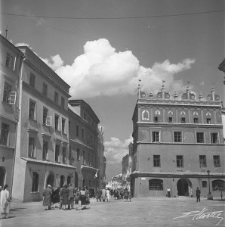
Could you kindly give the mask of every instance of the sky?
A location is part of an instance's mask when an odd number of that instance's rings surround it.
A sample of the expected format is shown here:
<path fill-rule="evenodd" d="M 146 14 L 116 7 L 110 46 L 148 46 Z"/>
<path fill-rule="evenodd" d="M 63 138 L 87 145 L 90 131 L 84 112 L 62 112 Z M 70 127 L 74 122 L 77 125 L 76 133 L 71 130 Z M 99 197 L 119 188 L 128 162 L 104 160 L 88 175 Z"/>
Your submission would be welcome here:
<path fill-rule="evenodd" d="M 139 79 L 142 91 L 157 93 L 160 89 L 164 79 L 166 90 L 172 94 L 176 91 L 179 95 L 185 90 L 188 82 L 193 92 L 197 94 L 201 93 L 205 97 L 210 93 L 212 85 L 220 96 L 223 101 L 223 80 L 224 74 L 217 68 L 224 58 L 224 0 L 218 0 L 92 0 L 1 0 L 1 34 L 5 36 L 5 29 L 9 30 L 6 37 L 15 45 L 27 45 L 64 80 L 71 86 L 70 93 L 73 99 L 83 99 L 90 105 L 97 115 L 104 130 L 104 138 L 105 154 L 107 161 L 106 177 L 107 181 L 122 171 L 122 157 L 128 153 L 128 146 L 132 139 L 132 117 L 137 99 L 137 90 Z"/>

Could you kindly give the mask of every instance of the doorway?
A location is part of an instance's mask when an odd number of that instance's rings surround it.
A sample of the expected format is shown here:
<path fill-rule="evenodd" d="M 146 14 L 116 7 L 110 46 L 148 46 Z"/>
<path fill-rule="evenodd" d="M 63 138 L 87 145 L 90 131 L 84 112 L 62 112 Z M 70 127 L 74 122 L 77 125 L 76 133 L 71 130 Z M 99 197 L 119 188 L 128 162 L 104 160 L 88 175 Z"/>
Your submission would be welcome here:
<path fill-rule="evenodd" d="M 186 178 L 182 178 L 184 179 L 179 179 L 177 183 L 177 186 L 178 196 L 189 196 L 190 190 L 191 187 L 192 189 L 192 184 L 190 180 Z"/>
<path fill-rule="evenodd" d="M 6 172 L 4 167 L 0 167 L 0 186 L 4 187 L 3 186 L 5 181 L 5 172 Z"/>

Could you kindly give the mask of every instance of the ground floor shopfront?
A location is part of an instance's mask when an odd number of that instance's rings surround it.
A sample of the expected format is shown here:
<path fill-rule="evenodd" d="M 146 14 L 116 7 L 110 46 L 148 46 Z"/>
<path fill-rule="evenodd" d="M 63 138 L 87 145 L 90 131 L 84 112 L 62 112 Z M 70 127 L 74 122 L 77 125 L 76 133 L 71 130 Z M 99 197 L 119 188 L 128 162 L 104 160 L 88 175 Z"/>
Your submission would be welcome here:
<path fill-rule="evenodd" d="M 76 167 L 70 165 L 57 163 L 53 163 L 48 161 L 44 161 L 26 158 L 21 158 L 19 165 L 16 165 L 14 176 L 13 184 L 12 197 L 20 200 L 24 202 L 37 201 L 43 200 L 42 194 L 44 190 L 48 184 L 55 188 L 61 187 L 65 184 L 72 183 L 74 187 L 76 181 L 75 176 Z"/>
<path fill-rule="evenodd" d="M 210 173 L 210 176 L 207 172 L 205 173 L 145 173 L 135 172 L 131 174 L 131 187 L 132 193 L 134 197 L 148 197 L 167 196 L 169 191 L 170 197 L 185 196 L 191 196 L 189 197 L 195 196 L 196 187 L 200 188 L 202 197 L 207 197 L 209 190 L 212 194 L 212 195 L 217 197 L 220 196 L 221 190 L 224 194 L 225 190 L 225 173 Z"/>

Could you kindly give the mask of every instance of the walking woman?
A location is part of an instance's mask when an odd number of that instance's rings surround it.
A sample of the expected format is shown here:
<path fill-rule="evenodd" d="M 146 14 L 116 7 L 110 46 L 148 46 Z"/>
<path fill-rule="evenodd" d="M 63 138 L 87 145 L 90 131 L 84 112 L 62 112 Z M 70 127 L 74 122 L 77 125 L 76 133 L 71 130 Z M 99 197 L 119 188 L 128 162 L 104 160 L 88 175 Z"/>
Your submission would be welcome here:
<path fill-rule="evenodd" d="M 1 199 L 0 203 L 1 203 L 2 212 L 5 216 L 6 220 L 8 217 L 8 216 L 10 208 L 10 200 L 11 200 L 8 189 L 7 190 L 8 186 L 6 183 L 3 187 L 3 190 L 1 192 Z"/>
<path fill-rule="evenodd" d="M 45 208 L 45 210 L 50 210 L 51 208 L 51 200 L 52 192 L 51 185 L 49 185 L 45 188 L 47 189 L 44 189 L 43 194 L 43 205 Z"/>

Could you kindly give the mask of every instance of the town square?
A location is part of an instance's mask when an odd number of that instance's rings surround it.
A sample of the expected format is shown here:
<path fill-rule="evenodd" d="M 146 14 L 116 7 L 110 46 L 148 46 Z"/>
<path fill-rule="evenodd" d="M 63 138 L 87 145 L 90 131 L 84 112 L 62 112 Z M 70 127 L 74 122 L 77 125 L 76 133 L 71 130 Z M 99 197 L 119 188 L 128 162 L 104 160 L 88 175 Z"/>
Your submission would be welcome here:
<path fill-rule="evenodd" d="M 32 0 L 2 0 L 1 5 L 0 44 L 0 219 L 0 227 L 11 226 L 142 226 L 224 226 L 225 170 L 225 38 L 225 0 L 219 0 Z"/>

